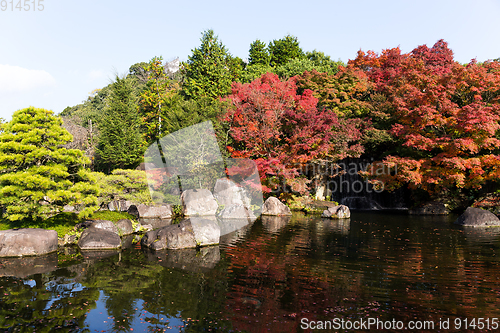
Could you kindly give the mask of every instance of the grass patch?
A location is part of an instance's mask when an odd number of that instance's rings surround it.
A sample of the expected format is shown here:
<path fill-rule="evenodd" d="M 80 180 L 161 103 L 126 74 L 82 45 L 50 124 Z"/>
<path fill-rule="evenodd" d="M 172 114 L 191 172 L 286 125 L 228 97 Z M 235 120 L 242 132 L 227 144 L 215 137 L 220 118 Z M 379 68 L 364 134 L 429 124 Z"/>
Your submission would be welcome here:
<path fill-rule="evenodd" d="M 70 232 L 73 231 L 75 225 L 81 221 L 75 213 L 60 213 L 48 219 L 44 220 L 34 220 L 28 219 L 17 221 L 11 221 L 7 219 L 0 219 L 0 230 L 5 230 L 19 228 L 41 228 L 50 230 L 54 230 L 58 233 L 58 237 L 61 237 Z"/>
<path fill-rule="evenodd" d="M 11 221 L 4 218 L 0 219 L 0 230 L 5 230 L 19 228 L 41 228 L 50 230 L 54 230 L 58 233 L 58 237 L 62 237 L 67 234 L 73 232 L 76 224 L 85 220 L 91 219 L 96 220 L 108 220 L 114 222 L 116 222 L 121 219 L 130 219 L 136 223 L 136 217 L 125 212 L 99 211 L 93 214 L 87 219 L 79 219 L 75 213 L 60 213 L 52 217 L 45 220 L 35 220 L 28 219 L 17 221 Z"/>
<path fill-rule="evenodd" d="M 129 219 L 135 221 L 136 221 L 136 217 L 126 212 L 108 211 L 97 211 L 89 217 L 89 219 L 96 220 L 106 220 L 110 221 L 115 222 L 122 219 Z"/>

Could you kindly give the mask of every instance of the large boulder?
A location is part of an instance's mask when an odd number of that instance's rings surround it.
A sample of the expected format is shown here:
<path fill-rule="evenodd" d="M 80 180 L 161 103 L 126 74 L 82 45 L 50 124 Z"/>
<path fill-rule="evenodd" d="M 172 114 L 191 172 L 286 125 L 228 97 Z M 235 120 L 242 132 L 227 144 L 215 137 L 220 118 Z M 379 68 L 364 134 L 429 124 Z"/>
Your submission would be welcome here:
<path fill-rule="evenodd" d="M 252 220 L 256 220 L 256 216 L 254 214 L 248 207 L 241 204 L 233 204 L 231 205 L 226 207 L 218 213 L 218 217 L 222 219 L 239 219 L 244 218 Z"/>
<path fill-rule="evenodd" d="M 118 229 L 116 225 L 112 221 L 104 220 L 95 220 L 90 224 L 89 228 L 93 228 L 105 230 L 118 234 Z"/>
<path fill-rule="evenodd" d="M 26 228 L 24 229 L 13 229 L 0 231 L 0 257 L 8 257 L 31 256 L 50 253 L 56 251 L 58 246 L 58 236 L 56 230 L 48 230 L 37 228 Z"/>
<path fill-rule="evenodd" d="M 181 200 L 183 208 L 183 214 L 186 216 L 194 216 L 215 215 L 218 208 L 218 205 L 214 197 L 210 191 L 206 189 L 196 189 L 194 190 L 187 190 L 183 192 L 181 196 Z"/>
<path fill-rule="evenodd" d="M 178 224 L 170 225 L 162 228 L 147 232 L 141 240 L 141 245 L 146 246 L 155 250 L 170 249 L 176 249 L 193 248 L 202 246 L 218 244 L 220 236 L 220 227 L 215 221 L 202 218 L 190 218 L 182 221 Z"/>
<path fill-rule="evenodd" d="M 326 210 L 325 210 L 321 216 L 321 217 L 332 218 L 345 219 L 350 218 L 350 211 L 348 207 L 344 205 L 337 205 L 339 206 L 330 207 Z"/>
<path fill-rule="evenodd" d="M 121 238 L 117 233 L 103 229 L 91 227 L 83 231 L 78 242 L 78 245 L 81 250 L 97 250 L 112 249 L 116 249 L 121 247 Z"/>
<path fill-rule="evenodd" d="M 214 245 L 219 244 L 219 242 L 221 231 L 220 227 L 216 221 L 208 219 L 197 217 L 192 217 L 188 220 L 192 223 L 191 224 L 194 234 L 197 246 L 203 246 Z"/>
<path fill-rule="evenodd" d="M 451 212 L 450 211 L 446 206 L 444 203 L 440 202 L 433 201 L 431 202 L 425 203 L 424 205 L 409 210 L 409 214 L 412 215 L 447 215 Z"/>
<path fill-rule="evenodd" d="M 119 211 L 124 212 L 128 211 L 128 210 L 131 205 L 135 205 L 135 203 L 131 201 L 127 200 L 116 200 L 112 201 L 107 205 L 109 210 L 112 211 Z"/>
<path fill-rule="evenodd" d="M 500 221 L 498 217 L 489 211 L 477 208 L 468 207 L 464 213 L 457 218 L 455 224 L 463 226 L 478 227 L 483 227 L 500 226 Z"/>
<path fill-rule="evenodd" d="M 239 187 L 236 183 L 231 180 L 227 178 L 222 178 L 217 180 L 214 189 L 213 194 L 219 205 L 224 207 L 228 207 L 234 205 L 241 205 L 246 207 L 250 207 L 250 199 L 243 187 Z"/>
<path fill-rule="evenodd" d="M 150 206 L 143 204 L 135 204 L 137 205 L 132 205 L 128 208 L 127 212 L 132 215 L 136 216 L 138 218 L 159 218 L 164 219 L 171 218 L 173 214 L 172 206 L 167 204 L 163 205 Z"/>
<path fill-rule="evenodd" d="M 129 235 L 133 233 L 134 233 L 134 229 L 132 223 L 129 219 L 122 219 L 116 222 L 116 226 L 118 230 L 118 233 L 120 236 Z"/>
<path fill-rule="evenodd" d="M 278 199 L 274 197 L 269 197 L 264 203 L 262 209 L 262 215 L 272 215 L 279 216 L 288 215 L 292 215 L 292 214 L 289 208 Z"/>
<path fill-rule="evenodd" d="M 141 245 L 146 246 L 154 250 L 172 249 L 195 248 L 196 244 L 193 229 L 189 220 L 182 220 L 179 224 L 171 225 L 158 229 L 147 232 L 141 240 Z"/>

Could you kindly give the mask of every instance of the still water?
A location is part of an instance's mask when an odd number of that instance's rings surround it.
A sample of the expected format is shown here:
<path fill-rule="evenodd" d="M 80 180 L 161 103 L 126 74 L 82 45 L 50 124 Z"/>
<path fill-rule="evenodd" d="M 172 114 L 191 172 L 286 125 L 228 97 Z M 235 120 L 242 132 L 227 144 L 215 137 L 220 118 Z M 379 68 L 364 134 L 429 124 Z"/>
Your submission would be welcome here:
<path fill-rule="evenodd" d="M 154 252 L 143 250 L 132 236 L 121 252 L 85 252 L 69 249 L 40 258 L 0 259 L 0 331 L 13 332 L 240 332 L 307 332 L 310 324 L 318 328 L 321 321 L 360 323 L 364 320 L 397 321 L 405 325 L 433 321 L 434 327 L 418 331 L 441 332 L 472 330 L 471 321 L 482 317 L 482 326 L 475 326 L 475 332 L 493 328 L 500 317 L 500 228 L 480 229 L 464 229 L 453 225 L 454 217 L 414 217 L 405 215 L 362 213 L 354 212 L 350 220 L 339 221 L 298 214 L 290 218 L 262 217 L 252 224 L 223 237 L 219 246 L 193 250 Z M 395 327 L 385 327 L 383 331 L 402 331 Z M 449 329 L 442 328 L 448 320 Z"/>

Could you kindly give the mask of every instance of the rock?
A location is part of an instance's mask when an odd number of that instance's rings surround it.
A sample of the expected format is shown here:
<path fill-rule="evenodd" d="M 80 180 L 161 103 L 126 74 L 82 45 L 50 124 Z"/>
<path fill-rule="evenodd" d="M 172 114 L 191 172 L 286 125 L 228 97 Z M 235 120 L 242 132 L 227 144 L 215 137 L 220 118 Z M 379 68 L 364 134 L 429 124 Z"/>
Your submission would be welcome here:
<path fill-rule="evenodd" d="M 179 224 L 171 225 L 162 228 L 147 232 L 141 240 L 141 245 L 146 246 L 155 250 L 170 249 L 179 249 L 192 248 L 209 245 L 218 244 L 220 236 L 220 227 L 216 222 L 208 219 L 192 217 L 188 219 L 182 220 Z"/>
<path fill-rule="evenodd" d="M 79 248 L 83 250 L 90 250 L 97 249 L 95 250 L 112 249 L 116 249 L 121 247 L 121 241 L 120 236 L 116 233 L 104 229 L 92 227 L 84 230 L 78 242 Z"/>
<path fill-rule="evenodd" d="M 339 206 L 330 207 L 326 210 L 325 210 L 321 216 L 321 217 L 332 218 L 345 219 L 350 218 L 350 211 L 348 207 L 344 205 L 337 205 Z"/>
<path fill-rule="evenodd" d="M 194 216 L 215 215 L 218 208 L 218 204 L 210 191 L 206 189 L 198 189 L 194 190 L 188 190 L 183 192 L 181 196 L 181 200 L 183 208 L 183 212 L 185 216 Z"/>
<path fill-rule="evenodd" d="M 120 236 L 129 235 L 133 233 L 134 233 L 134 231 L 132 223 L 129 219 L 122 219 L 116 222 L 116 226 L 118 230 L 118 233 Z"/>
<path fill-rule="evenodd" d="M 162 219 L 171 218 L 173 214 L 172 207 L 171 205 L 166 205 L 150 206 L 143 204 L 134 204 L 129 207 L 127 211 L 128 213 L 137 217 L 138 218 L 160 218 Z"/>
<path fill-rule="evenodd" d="M 222 178 L 217 180 L 215 185 L 213 194 L 217 202 L 221 206 L 228 207 L 232 205 L 241 205 L 250 208 L 250 199 L 247 194 L 244 188 L 240 187 L 234 182 L 227 178 Z"/>
<path fill-rule="evenodd" d="M 463 226 L 478 227 L 483 227 L 500 226 L 500 221 L 497 216 L 490 212 L 479 208 L 468 207 L 464 213 L 458 217 L 454 224 Z"/>
<path fill-rule="evenodd" d="M 116 225 L 112 221 L 104 220 L 94 220 L 96 221 L 92 221 L 92 223 L 89 228 L 93 228 L 106 230 L 114 233 L 118 234 L 118 229 Z"/>
<path fill-rule="evenodd" d="M 167 226 L 172 224 L 172 219 L 168 218 L 169 219 L 153 218 L 139 218 L 138 221 L 141 225 L 151 225 L 152 227 L 152 229 L 156 229 Z"/>
<path fill-rule="evenodd" d="M 447 215 L 451 212 L 449 210 L 444 203 L 440 202 L 429 202 L 420 207 L 414 208 L 409 210 L 409 214 L 414 215 Z"/>
<path fill-rule="evenodd" d="M 234 204 L 224 208 L 223 210 L 219 212 L 218 217 L 222 219 L 238 219 L 245 218 L 250 219 L 255 221 L 256 217 L 252 211 L 245 206 L 241 204 Z"/>
<path fill-rule="evenodd" d="M 274 197 L 269 197 L 264 203 L 262 209 L 262 215 L 278 215 L 276 216 L 285 215 L 292 215 L 292 214 L 289 208 L 278 199 Z"/>
<path fill-rule="evenodd" d="M 194 233 L 196 245 L 199 246 L 205 246 L 219 244 L 221 229 L 219 225 L 215 221 L 198 217 L 191 217 L 189 220 L 191 223 L 192 228 Z"/>
<path fill-rule="evenodd" d="M 128 211 L 128 210 L 131 205 L 135 205 L 136 204 L 131 201 L 127 200 L 113 200 L 115 201 L 111 201 L 107 206 L 109 211 L 119 211 L 124 212 Z"/>
<path fill-rule="evenodd" d="M 193 230 L 189 220 L 185 220 L 177 224 L 168 226 L 147 232 L 141 240 L 141 245 L 146 246 L 154 250 L 173 249 L 192 248 L 196 248 L 196 243 Z"/>
<path fill-rule="evenodd" d="M 24 229 L 13 229 L 2 231 L 0 231 L 0 257 L 7 257 L 30 256 L 39 255 L 53 252 L 57 250 L 58 244 L 58 238 L 56 230 L 48 230 L 37 228 L 26 228 Z"/>

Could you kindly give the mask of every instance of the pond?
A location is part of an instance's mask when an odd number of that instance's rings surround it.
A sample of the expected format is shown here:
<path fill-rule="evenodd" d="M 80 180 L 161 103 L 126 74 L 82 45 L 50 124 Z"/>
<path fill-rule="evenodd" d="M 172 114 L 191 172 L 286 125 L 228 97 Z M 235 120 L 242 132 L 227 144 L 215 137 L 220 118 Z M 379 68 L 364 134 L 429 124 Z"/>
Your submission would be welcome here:
<path fill-rule="evenodd" d="M 118 252 L 81 252 L 70 248 L 41 258 L 1 259 L 0 264 L 0 330 L 11 332 L 150 332 L 158 331 L 187 332 L 308 332 L 312 328 L 326 328 L 330 331 L 360 331 L 382 325 L 384 331 L 400 331 L 412 324 L 424 331 L 462 331 L 498 328 L 500 315 L 500 228 L 466 229 L 452 225 L 456 216 L 442 217 L 424 217 L 395 214 L 353 212 L 350 220 L 331 220 L 296 213 L 292 218 L 263 217 L 241 229 L 224 236 L 219 246 L 193 250 L 151 252 L 141 248 L 136 238 L 129 238 L 127 247 Z"/>

